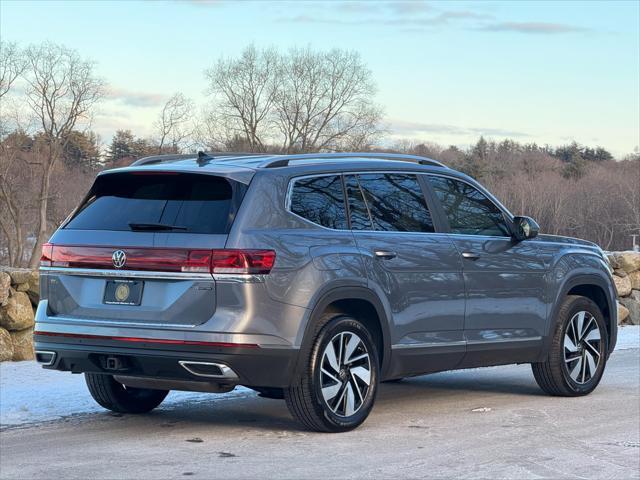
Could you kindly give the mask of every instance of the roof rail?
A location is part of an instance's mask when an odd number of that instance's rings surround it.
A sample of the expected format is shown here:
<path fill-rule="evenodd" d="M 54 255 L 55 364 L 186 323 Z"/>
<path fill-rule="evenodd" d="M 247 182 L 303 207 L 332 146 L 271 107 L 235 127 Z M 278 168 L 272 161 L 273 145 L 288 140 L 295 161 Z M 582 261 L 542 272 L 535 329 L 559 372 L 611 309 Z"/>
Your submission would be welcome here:
<path fill-rule="evenodd" d="M 139 159 L 132 163 L 131 166 L 138 166 L 165 163 L 188 159 L 199 159 L 200 161 L 207 160 L 203 157 L 209 157 L 208 160 L 212 160 L 216 158 L 225 157 L 259 156 L 267 155 L 263 153 L 235 152 L 197 152 L 199 153 L 183 154 L 169 154 L 148 156 Z"/>
<path fill-rule="evenodd" d="M 344 153 L 324 153 L 310 154 L 288 155 L 282 158 L 278 158 L 266 161 L 259 166 L 263 168 L 276 168 L 288 166 L 291 161 L 304 160 L 317 160 L 315 159 L 328 160 L 342 158 L 354 158 L 375 159 L 410 162 L 425 165 L 437 166 L 444 168 L 449 168 L 440 162 L 426 157 L 404 154 L 368 152 L 357 153 L 353 152 L 348 152 Z"/>
<path fill-rule="evenodd" d="M 141 158 L 132 163 L 131 166 L 136 166 L 169 162 L 191 158 L 195 158 L 195 154 L 167 154 L 165 155 L 154 155 Z"/>

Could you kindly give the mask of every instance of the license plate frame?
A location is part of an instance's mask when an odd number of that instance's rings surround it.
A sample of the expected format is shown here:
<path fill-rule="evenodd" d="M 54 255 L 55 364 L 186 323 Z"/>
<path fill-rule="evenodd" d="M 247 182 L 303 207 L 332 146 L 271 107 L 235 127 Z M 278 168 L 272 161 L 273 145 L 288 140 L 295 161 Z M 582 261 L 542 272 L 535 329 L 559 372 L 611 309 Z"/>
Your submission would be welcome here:
<path fill-rule="evenodd" d="M 107 280 L 105 286 L 103 297 L 103 303 L 109 305 L 116 305 L 137 306 L 141 305 L 142 296 L 144 288 L 144 281 L 138 280 L 116 279 L 118 280 Z"/>

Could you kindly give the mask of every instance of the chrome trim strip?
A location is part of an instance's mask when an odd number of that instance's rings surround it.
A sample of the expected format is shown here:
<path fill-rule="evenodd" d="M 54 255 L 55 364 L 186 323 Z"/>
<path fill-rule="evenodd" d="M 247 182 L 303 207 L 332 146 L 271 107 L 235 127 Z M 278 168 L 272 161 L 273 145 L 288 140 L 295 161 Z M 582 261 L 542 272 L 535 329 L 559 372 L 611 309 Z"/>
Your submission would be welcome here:
<path fill-rule="evenodd" d="M 467 341 L 467 345 L 481 345 L 490 344 L 511 343 L 516 342 L 537 341 L 541 341 L 543 337 L 539 336 L 534 337 L 512 338 L 504 338 L 489 340 L 473 340 Z"/>
<path fill-rule="evenodd" d="M 213 275 L 209 273 L 179 272 L 166 272 L 148 271 L 126 270 L 91 269 L 83 268 L 46 267 L 45 267 L 40 267 L 40 272 L 50 274 L 81 276 L 103 277 L 110 278 L 137 278 L 160 279 L 193 280 L 213 280 Z"/>
<path fill-rule="evenodd" d="M 121 320 L 101 319 L 97 320 L 84 318 L 76 318 L 61 316 L 54 317 L 47 317 L 46 321 L 41 321 L 38 323 L 53 323 L 63 325 L 95 324 L 107 327 L 136 327 L 153 328 L 160 327 L 162 328 L 191 329 L 199 325 L 196 324 L 178 324 L 166 323 L 144 322 L 138 322 Z"/>
<path fill-rule="evenodd" d="M 392 350 L 404 349 L 419 348 L 448 347 L 457 346 L 464 346 L 468 343 L 465 341 L 454 341 L 450 342 L 426 342 L 422 343 L 400 344 L 396 344 L 391 346 Z"/>
<path fill-rule="evenodd" d="M 55 361 L 57 354 L 56 352 L 50 351 L 36 350 L 35 352 L 36 360 L 38 363 L 44 366 L 52 366 Z M 48 354 L 52 355 L 51 360 L 47 363 L 38 361 L 37 356 L 39 354 Z"/>
<path fill-rule="evenodd" d="M 236 380 L 239 378 L 235 372 L 231 368 L 224 364 L 220 363 L 207 362 L 189 361 L 183 361 L 181 360 L 177 362 L 186 370 L 193 375 L 200 377 L 216 378 L 220 378 L 232 380 Z M 222 375 L 218 375 L 197 373 L 189 368 L 187 365 L 201 365 L 214 366 L 218 368 L 222 371 Z"/>
<path fill-rule="evenodd" d="M 505 338 L 490 340 L 476 340 L 464 341 L 442 342 L 429 342 L 405 344 L 396 344 L 391 346 L 391 350 L 418 348 L 430 348 L 472 345 L 483 345 L 530 341 L 539 341 L 543 339 L 540 335 L 535 337 L 515 338 Z"/>
<path fill-rule="evenodd" d="M 266 279 L 266 274 L 213 274 L 213 279 L 217 281 L 223 282 L 234 283 L 264 283 Z"/>

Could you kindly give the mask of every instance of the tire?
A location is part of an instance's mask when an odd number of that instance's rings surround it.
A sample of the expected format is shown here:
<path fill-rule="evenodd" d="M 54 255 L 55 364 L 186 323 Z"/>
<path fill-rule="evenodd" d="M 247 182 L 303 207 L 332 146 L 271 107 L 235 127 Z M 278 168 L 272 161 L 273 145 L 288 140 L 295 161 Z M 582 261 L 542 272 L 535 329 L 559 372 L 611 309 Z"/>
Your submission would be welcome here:
<path fill-rule="evenodd" d="M 597 305 L 586 297 L 569 295 L 563 302 L 559 310 L 548 356 L 546 361 L 532 364 L 533 373 L 536 381 L 543 391 L 550 395 L 571 397 L 587 395 L 597 387 L 603 375 L 608 355 L 608 338 L 606 326 L 602 313 Z"/>
<path fill-rule="evenodd" d="M 362 323 L 348 316 L 331 314 L 322 318 L 316 327 L 314 339 L 310 351 L 300 358 L 304 363 L 301 374 L 293 380 L 291 386 L 284 390 L 285 401 L 293 417 L 307 429 L 320 432 L 342 432 L 354 429 L 364 422 L 372 408 L 376 398 L 379 376 L 379 365 L 377 349 L 370 333 Z"/>
<path fill-rule="evenodd" d="M 138 388 L 126 387 L 115 380 L 112 375 L 85 373 L 85 380 L 90 393 L 95 401 L 103 407 L 114 412 L 135 414 L 146 413 L 160 405 L 169 392 L 168 390 L 158 390 Z"/>

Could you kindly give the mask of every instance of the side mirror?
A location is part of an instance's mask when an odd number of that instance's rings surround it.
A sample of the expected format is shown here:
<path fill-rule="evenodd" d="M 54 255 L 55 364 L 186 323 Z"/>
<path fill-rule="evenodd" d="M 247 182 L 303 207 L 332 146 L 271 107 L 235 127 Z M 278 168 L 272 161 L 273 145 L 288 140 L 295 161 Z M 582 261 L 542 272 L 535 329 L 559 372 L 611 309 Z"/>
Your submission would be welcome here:
<path fill-rule="evenodd" d="M 513 236 L 516 240 L 520 241 L 533 238 L 537 236 L 539 232 L 539 226 L 536 221 L 529 217 L 525 216 L 516 216 L 513 220 Z"/>

